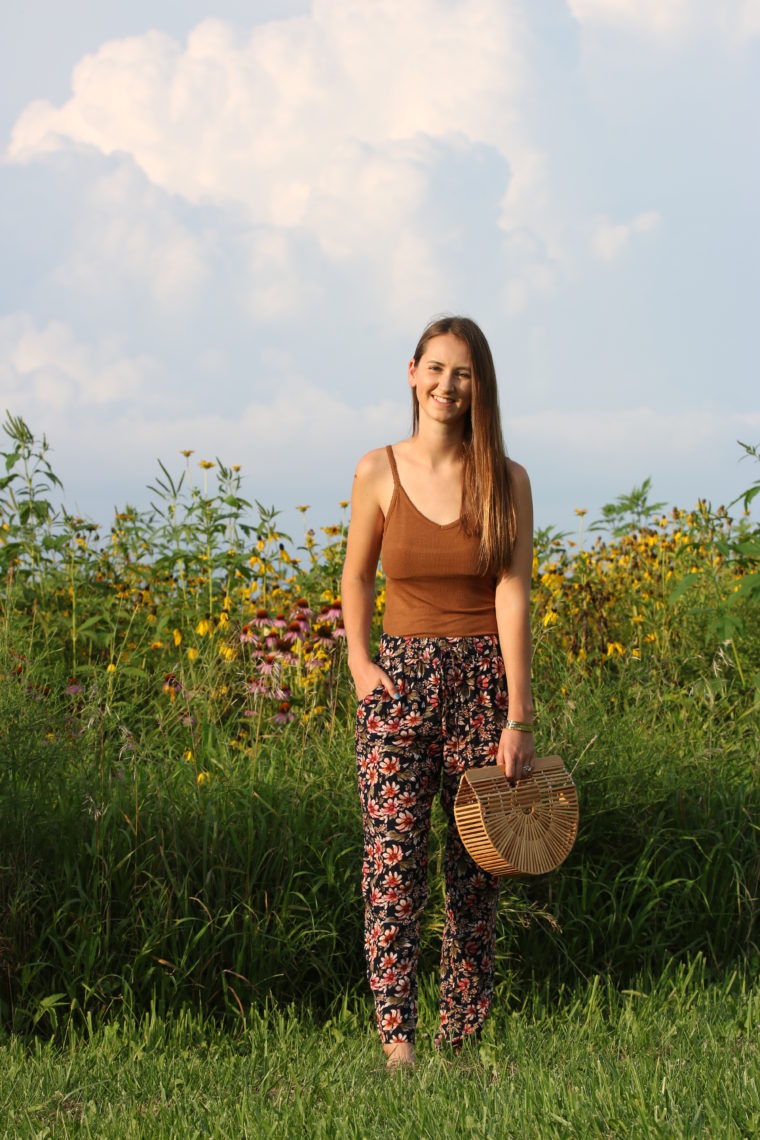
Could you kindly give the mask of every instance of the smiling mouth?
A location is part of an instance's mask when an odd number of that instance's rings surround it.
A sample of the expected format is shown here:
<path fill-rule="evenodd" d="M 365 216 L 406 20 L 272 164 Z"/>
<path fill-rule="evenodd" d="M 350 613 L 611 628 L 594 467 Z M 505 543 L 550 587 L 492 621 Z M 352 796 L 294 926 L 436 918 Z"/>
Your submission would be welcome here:
<path fill-rule="evenodd" d="M 453 398 L 447 398 L 433 395 L 433 399 L 437 402 L 441 404 L 450 405 L 455 402 Z"/>

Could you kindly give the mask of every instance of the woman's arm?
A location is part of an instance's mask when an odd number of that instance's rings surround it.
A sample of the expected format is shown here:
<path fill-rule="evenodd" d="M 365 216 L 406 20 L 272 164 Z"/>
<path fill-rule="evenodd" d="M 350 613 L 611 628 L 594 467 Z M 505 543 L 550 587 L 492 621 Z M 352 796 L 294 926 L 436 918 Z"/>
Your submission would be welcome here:
<path fill-rule="evenodd" d="M 534 715 L 530 676 L 531 664 L 530 598 L 533 556 L 533 515 L 531 489 L 527 473 L 523 467 L 510 461 L 510 474 L 517 518 L 517 536 L 510 567 L 497 584 L 495 601 L 501 651 L 505 666 L 509 703 L 509 719 L 532 724 Z M 535 755 L 533 733 L 504 729 L 501 736 L 497 763 L 504 766 L 507 777 L 519 779 L 525 766 L 531 766 Z"/>
<path fill-rule="evenodd" d="M 342 578 L 342 605 L 348 652 L 348 661 L 359 701 L 382 683 L 391 696 L 395 695 L 395 686 L 386 673 L 373 662 L 370 656 L 370 636 L 375 597 L 375 586 L 378 562 L 382 541 L 384 519 L 378 492 L 387 462 L 384 450 L 370 452 L 359 461 L 354 478 L 346 554 Z"/>

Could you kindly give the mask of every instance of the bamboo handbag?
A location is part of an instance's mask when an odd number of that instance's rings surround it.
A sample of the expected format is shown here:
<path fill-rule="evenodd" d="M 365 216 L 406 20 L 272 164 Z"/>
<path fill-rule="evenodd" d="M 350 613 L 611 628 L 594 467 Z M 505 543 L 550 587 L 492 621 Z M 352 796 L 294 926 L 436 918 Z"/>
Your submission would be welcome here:
<path fill-rule="evenodd" d="M 534 759 L 532 775 L 511 784 L 501 766 L 474 767 L 464 772 L 455 800 L 454 815 L 461 839 L 473 860 L 486 871 L 497 876 L 539 875 L 553 870 L 565 859 L 574 844 L 578 827 L 578 799 L 575 784 L 558 755 Z"/>

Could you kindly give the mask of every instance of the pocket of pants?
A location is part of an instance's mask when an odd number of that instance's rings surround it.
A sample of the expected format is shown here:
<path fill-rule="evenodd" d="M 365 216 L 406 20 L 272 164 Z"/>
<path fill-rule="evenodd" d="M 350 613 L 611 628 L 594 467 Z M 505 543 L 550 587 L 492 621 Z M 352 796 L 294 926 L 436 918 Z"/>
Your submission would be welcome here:
<path fill-rule="evenodd" d="M 359 705 L 364 705 L 365 703 L 369 703 L 380 698 L 385 691 L 385 687 L 382 683 L 378 683 L 371 691 L 358 701 Z"/>

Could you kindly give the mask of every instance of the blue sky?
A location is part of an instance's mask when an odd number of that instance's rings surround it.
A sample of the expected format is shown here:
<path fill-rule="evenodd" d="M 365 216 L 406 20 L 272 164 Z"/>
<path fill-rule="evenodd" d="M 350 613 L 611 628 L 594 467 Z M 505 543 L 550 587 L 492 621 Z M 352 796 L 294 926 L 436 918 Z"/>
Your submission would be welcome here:
<path fill-rule="evenodd" d="M 360 453 L 407 434 L 410 417 L 406 364 L 423 324 L 441 311 L 463 311 L 481 322 L 495 352 L 507 448 L 531 472 L 538 524 L 575 528 L 574 507 L 598 508 L 651 474 L 655 498 L 691 507 L 699 496 L 728 502 L 756 477 L 736 443 L 760 441 L 758 346 L 760 151 L 756 111 L 760 103 L 760 0 L 424 0 L 134 1 L 129 6 L 97 0 L 28 0 L 0 14 L 0 402 L 52 442 L 68 506 L 107 522 L 115 505 L 144 501 L 159 458 L 179 473 L 182 448 L 243 466 L 247 496 L 281 507 L 285 522 L 300 530 L 294 504 L 310 502 L 315 525 L 336 520 Z"/>

